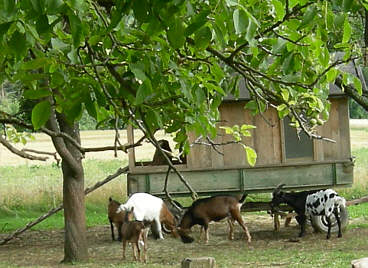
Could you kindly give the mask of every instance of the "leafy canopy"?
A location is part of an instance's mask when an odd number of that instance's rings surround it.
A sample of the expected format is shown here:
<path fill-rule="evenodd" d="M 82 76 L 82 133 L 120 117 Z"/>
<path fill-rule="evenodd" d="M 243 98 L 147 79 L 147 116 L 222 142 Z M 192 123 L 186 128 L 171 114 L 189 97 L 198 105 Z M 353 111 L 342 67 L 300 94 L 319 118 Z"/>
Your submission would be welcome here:
<path fill-rule="evenodd" d="M 352 56 L 353 46 L 350 42 L 352 32 L 348 15 L 361 8 L 357 1 L 347 0 L 320 1 L 296 0 L 273 0 L 269 1 L 243 0 L 198 1 L 194 0 L 155 1 L 105 0 L 96 1 L 68 0 L 0 0 L 0 77 L 22 82 L 24 98 L 38 100 L 32 111 L 32 123 L 35 129 L 41 128 L 46 122 L 52 109 L 64 114 L 70 122 L 78 121 L 85 109 L 99 124 L 119 121 L 123 124 L 142 122 L 149 134 L 160 128 L 169 133 L 175 133 L 175 140 L 188 150 L 187 133 L 192 130 L 198 135 L 215 137 L 219 115 L 218 108 L 224 96 L 230 94 L 239 95 L 239 81 L 242 80 L 252 100 L 245 106 L 254 113 L 262 112 L 269 106 L 276 108 L 280 117 L 291 116 L 293 126 L 302 128 L 312 134 L 314 126 L 328 119 L 328 104 L 329 84 L 341 73 L 335 67 Z M 353 83 L 360 92 L 360 83 L 355 77 L 344 74 L 344 84 Z M 336 62 L 330 50 L 346 52 L 344 58 Z M 244 145 L 250 160 L 256 156 Z"/>

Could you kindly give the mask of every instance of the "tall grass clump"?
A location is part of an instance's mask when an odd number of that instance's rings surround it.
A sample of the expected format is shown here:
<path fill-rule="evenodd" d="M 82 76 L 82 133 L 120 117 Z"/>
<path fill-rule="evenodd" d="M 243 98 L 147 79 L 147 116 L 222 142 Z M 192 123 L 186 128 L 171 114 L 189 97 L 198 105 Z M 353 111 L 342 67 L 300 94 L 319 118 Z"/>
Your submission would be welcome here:
<path fill-rule="evenodd" d="M 351 188 L 342 189 L 338 192 L 342 195 L 347 199 L 351 200 L 352 199 L 356 199 L 368 195 L 368 147 L 360 147 L 362 148 L 357 148 L 352 151 L 352 155 L 355 157 L 354 174 L 354 182 Z"/>
<path fill-rule="evenodd" d="M 28 209 L 40 211 L 44 211 L 58 206 L 62 203 L 62 174 L 61 169 L 54 164 L 49 165 L 34 165 L 30 166 L 26 165 L 16 166 L 0 166 L 0 210 L 9 213 L 14 210 Z M 85 187 L 89 187 L 104 179 L 109 175 L 115 172 L 118 168 L 127 165 L 126 161 L 113 160 L 109 161 L 99 160 L 84 160 L 85 180 Z M 122 175 L 87 196 L 86 203 L 90 203 L 96 205 L 106 204 L 107 200 L 110 195 L 122 198 L 126 195 L 126 190 L 125 183 L 126 177 Z"/>

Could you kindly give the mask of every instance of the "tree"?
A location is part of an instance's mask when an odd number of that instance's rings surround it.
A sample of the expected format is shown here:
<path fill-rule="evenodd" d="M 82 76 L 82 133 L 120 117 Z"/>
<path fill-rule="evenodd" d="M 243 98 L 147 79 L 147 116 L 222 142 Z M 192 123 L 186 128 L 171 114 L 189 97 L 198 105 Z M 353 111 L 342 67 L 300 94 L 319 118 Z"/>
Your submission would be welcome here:
<path fill-rule="evenodd" d="M 0 122 L 17 125 L 50 135 L 57 151 L 62 159 L 65 224 L 65 262 L 87 259 L 85 228 L 82 155 L 92 149 L 80 147 L 78 122 L 85 109 L 99 124 L 112 124 L 116 129 L 128 123 L 142 130 L 145 138 L 158 147 L 154 134 L 159 128 L 175 135 L 174 139 L 184 152 L 189 152 L 188 131 L 212 140 L 216 135 L 219 123 L 219 106 L 223 97 L 230 93 L 239 95 L 239 80 L 243 81 L 252 98 L 246 107 L 256 113 L 262 113 L 268 106 L 277 109 L 280 118 L 289 116 L 293 126 L 306 132 L 310 137 L 324 139 L 316 134 L 315 127 L 328 119 L 328 100 L 329 86 L 341 73 L 343 85 L 353 83 L 360 92 L 361 87 L 358 78 L 335 69 L 339 64 L 349 61 L 354 54 L 350 42 L 351 28 L 347 15 L 351 10 L 351 1 L 304 1 L 286 0 L 258 1 L 216 1 L 178 0 L 174 1 L 82 0 L 1 0 L 0 5 L 1 79 L 21 83 L 22 96 L 26 99 L 35 101 L 30 124 L 11 114 L 0 112 Z M 334 61 L 330 54 L 329 47 L 345 51 L 344 59 Z M 251 148 L 244 145 L 249 161 L 255 162 L 255 154 Z M 246 134 L 247 125 L 242 133 L 235 128 L 229 132 L 235 135 Z M 342 37 L 331 39 L 331 35 L 342 29 Z M 117 136 L 115 149 L 124 149 Z M 343 3 L 344 9 L 336 13 L 335 8 Z M 175 168 L 167 158 L 170 168 Z"/>

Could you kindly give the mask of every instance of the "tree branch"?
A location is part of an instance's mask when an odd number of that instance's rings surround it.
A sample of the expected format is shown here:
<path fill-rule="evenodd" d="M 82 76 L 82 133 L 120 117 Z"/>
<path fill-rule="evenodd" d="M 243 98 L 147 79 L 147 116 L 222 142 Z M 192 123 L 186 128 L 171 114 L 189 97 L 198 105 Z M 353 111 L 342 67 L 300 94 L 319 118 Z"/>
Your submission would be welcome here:
<path fill-rule="evenodd" d="M 25 152 L 21 150 L 19 150 L 13 146 L 6 140 L 0 135 L 0 143 L 5 146 L 8 150 L 17 155 L 23 158 L 33 160 L 45 161 L 49 158 L 47 157 L 42 157 L 34 156 Z"/>

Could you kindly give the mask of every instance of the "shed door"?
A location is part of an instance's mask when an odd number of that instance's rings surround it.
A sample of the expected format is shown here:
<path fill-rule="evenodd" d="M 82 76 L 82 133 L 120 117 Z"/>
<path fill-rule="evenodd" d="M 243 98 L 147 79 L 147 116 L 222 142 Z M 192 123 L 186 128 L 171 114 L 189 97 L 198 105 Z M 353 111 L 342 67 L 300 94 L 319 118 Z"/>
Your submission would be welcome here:
<path fill-rule="evenodd" d="M 299 160 L 303 160 L 305 159 L 309 160 L 313 160 L 314 153 L 313 150 L 313 140 L 308 137 L 303 131 L 297 132 L 295 128 L 289 126 L 290 119 L 286 117 L 283 120 L 285 144 L 285 161 Z"/>

